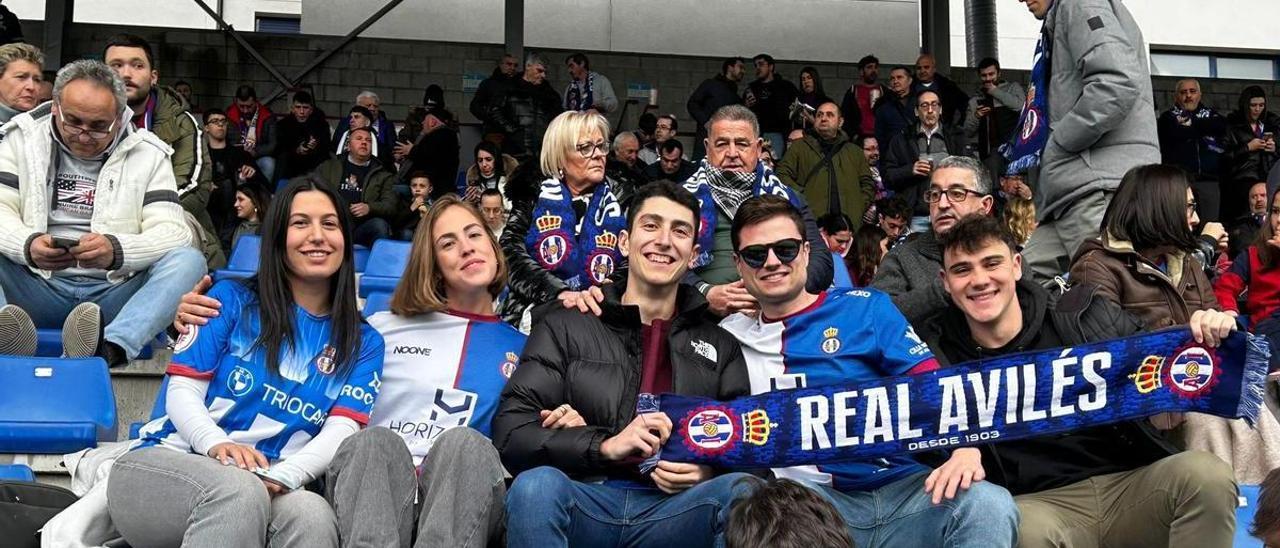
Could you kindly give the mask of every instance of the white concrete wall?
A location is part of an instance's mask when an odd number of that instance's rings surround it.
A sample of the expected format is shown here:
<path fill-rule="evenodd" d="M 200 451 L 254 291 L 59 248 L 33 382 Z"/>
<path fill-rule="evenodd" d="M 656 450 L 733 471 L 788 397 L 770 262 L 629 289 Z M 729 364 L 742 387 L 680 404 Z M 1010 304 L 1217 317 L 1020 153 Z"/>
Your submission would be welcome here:
<path fill-rule="evenodd" d="M 209 29 L 216 28 L 215 22 L 192 0 L 74 0 L 75 22 L 146 26 Z M 239 30 L 254 31 L 257 14 L 288 15 L 301 15 L 302 0 L 222 0 L 223 19 Z M 45 0 L 8 0 L 4 3 L 21 19 L 44 20 Z M 218 0 L 202 0 L 212 9 L 218 11 Z M 324 0 L 328 2 L 341 2 L 345 0 Z"/>

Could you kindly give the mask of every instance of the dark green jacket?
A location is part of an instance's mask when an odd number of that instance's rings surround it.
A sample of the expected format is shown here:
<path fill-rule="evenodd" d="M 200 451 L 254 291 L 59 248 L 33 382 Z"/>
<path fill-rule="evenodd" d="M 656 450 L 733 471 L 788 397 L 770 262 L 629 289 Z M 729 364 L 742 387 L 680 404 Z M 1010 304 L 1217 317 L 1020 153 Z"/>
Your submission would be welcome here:
<path fill-rule="evenodd" d="M 820 217 L 836 210 L 846 213 L 853 222 L 854 232 L 860 227 L 862 215 L 874 200 L 875 184 L 867 161 L 860 146 L 848 140 L 844 132 L 839 132 L 835 140 L 832 150 L 834 154 L 829 165 L 825 164 L 822 146 L 817 135 L 807 134 L 805 138 L 790 145 L 775 171 L 780 179 L 803 195 L 815 217 Z M 839 204 L 834 209 L 831 204 L 832 185 L 838 189 Z"/>
<path fill-rule="evenodd" d="M 395 174 L 387 170 L 374 158 L 371 162 L 369 172 L 364 183 L 362 194 L 362 201 L 370 206 L 369 217 L 378 217 L 392 223 L 400 217 L 400 209 L 399 200 L 394 191 Z M 316 168 L 315 174 L 324 181 L 338 188 L 343 175 L 346 155 L 329 159 Z"/>
<path fill-rule="evenodd" d="M 171 88 L 158 86 L 154 88 L 157 99 L 150 130 L 173 149 L 170 159 L 181 204 L 185 210 L 193 215 L 202 228 L 209 234 L 217 234 L 207 208 L 211 193 L 214 186 L 207 144 L 203 138 L 202 127 L 194 115 L 189 112 L 187 102 Z M 213 245 L 200 245 L 201 250 L 212 264 L 222 252 L 215 239 Z"/>

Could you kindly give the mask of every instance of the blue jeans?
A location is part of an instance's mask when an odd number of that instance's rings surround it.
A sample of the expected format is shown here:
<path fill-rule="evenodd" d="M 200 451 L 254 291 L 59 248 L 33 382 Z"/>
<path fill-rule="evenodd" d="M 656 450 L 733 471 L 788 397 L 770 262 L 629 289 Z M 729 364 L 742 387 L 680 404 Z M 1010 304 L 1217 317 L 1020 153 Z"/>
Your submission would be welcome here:
<path fill-rule="evenodd" d="M 106 326 L 104 330 L 105 339 L 121 347 L 129 359 L 135 358 L 143 347 L 173 321 L 181 296 L 192 289 L 206 272 L 206 262 L 198 250 L 184 246 L 168 252 L 147 269 L 120 283 L 112 283 L 103 279 L 87 277 L 52 277 L 46 280 L 23 266 L 0 256 L 0 305 L 13 304 L 25 310 L 37 326 L 43 328 L 59 328 L 73 307 L 83 302 L 95 302 L 100 306 Z"/>
<path fill-rule="evenodd" d="M 374 217 L 370 217 L 357 225 L 353 232 L 352 239 L 354 244 L 368 247 L 372 247 L 374 240 L 388 238 L 392 235 L 391 225 L 385 219 Z"/>
<path fill-rule="evenodd" d="M 1013 547 L 1016 543 L 1019 520 L 1018 508 L 1005 488 L 986 481 L 974 483 L 967 491 L 961 489 L 955 498 L 933 506 L 930 494 L 924 491 L 924 481 L 930 472 L 922 472 L 889 484 L 873 491 L 857 492 L 842 492 L 827 486 L 807 485 L 816 489 L 830 500 L 843 517 L 856 546 L 860 548 L 913 546 L 936 546 L 950 548 L 980 547 L 984 548 Z"/>
<path fill-rule="evenodd" d="M 556 468 L 544 466 L 520 473 L 507 494 L 508 548 L 583 546 L 674 547 L 723 546 L 723 529 L 730 505 L 738 493 L 746 491 L 750 486 L 738 487 L 736 481 L 748 475 L 737 473 L 726 474 L 704 482 L 676 495 L 668 495 L 654 488 L 635 488 L 575 481 Z"/>
<path fill-rule="evenodd" d="M 275 158 L 270 156 L 264 156 L 257 158 L 256 163 L 259 170 L 267 181 L 273 181 L 276 164 Z"/>

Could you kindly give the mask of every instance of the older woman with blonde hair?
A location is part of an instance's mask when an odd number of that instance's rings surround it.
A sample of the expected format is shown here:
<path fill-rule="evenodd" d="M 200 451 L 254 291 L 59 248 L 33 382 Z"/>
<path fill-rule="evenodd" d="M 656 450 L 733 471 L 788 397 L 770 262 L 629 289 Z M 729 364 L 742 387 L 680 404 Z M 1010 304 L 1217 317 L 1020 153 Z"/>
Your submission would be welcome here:
<path fill-rule="evenodd" d="M 599 302 L 604 296 L 598 287 L 606 281 L 623 259 L 617 245 L 619 232 L 625 228 L 625 204 L 632 190 L 605 178 L 605 166 L 609 148 L 609 125 L 604 117 L 592 111 L 562 113 L 553 120 L 545 133 L 539 164 L 543 179 L 537 188 L 511 192 L 513 204 L 501 241 L 511 272 L 510 295 L 504 307 L 504 316 L 527 332 L 529 321 L 526 311 L 537 305 L 557 299 L 564 305 L 599 314 Z M 529 187 L 529 181 L 512 181 L 508 186 L 523 184 Z"/>

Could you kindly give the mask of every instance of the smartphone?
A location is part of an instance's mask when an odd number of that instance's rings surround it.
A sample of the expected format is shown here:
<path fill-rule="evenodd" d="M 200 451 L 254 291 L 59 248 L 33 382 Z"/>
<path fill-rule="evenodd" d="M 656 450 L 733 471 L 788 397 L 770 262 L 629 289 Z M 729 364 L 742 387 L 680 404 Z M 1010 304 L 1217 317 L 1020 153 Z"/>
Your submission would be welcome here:
<path fill-rule="evenodd" d="M 1264 132 L 1262 136 L 1263 140 L 1269 141 L 1274 140 L 1275 136 L 1276 135 L 1272 132 Z"/>
<path fill-rule="evenodd" d="M 54 236 L 52 237 L 53 247 L 68 250 L 80 244 L 77 239 Z"/>
<path fill-rule="evenodd" d="M 264 469 L 259 467 L 252 469 L 253 473 L 265 481 L 273 483 L 287 490 L 291 490 L 282 480 L 277 478 L 272 475 L 269 469 Z"/>

